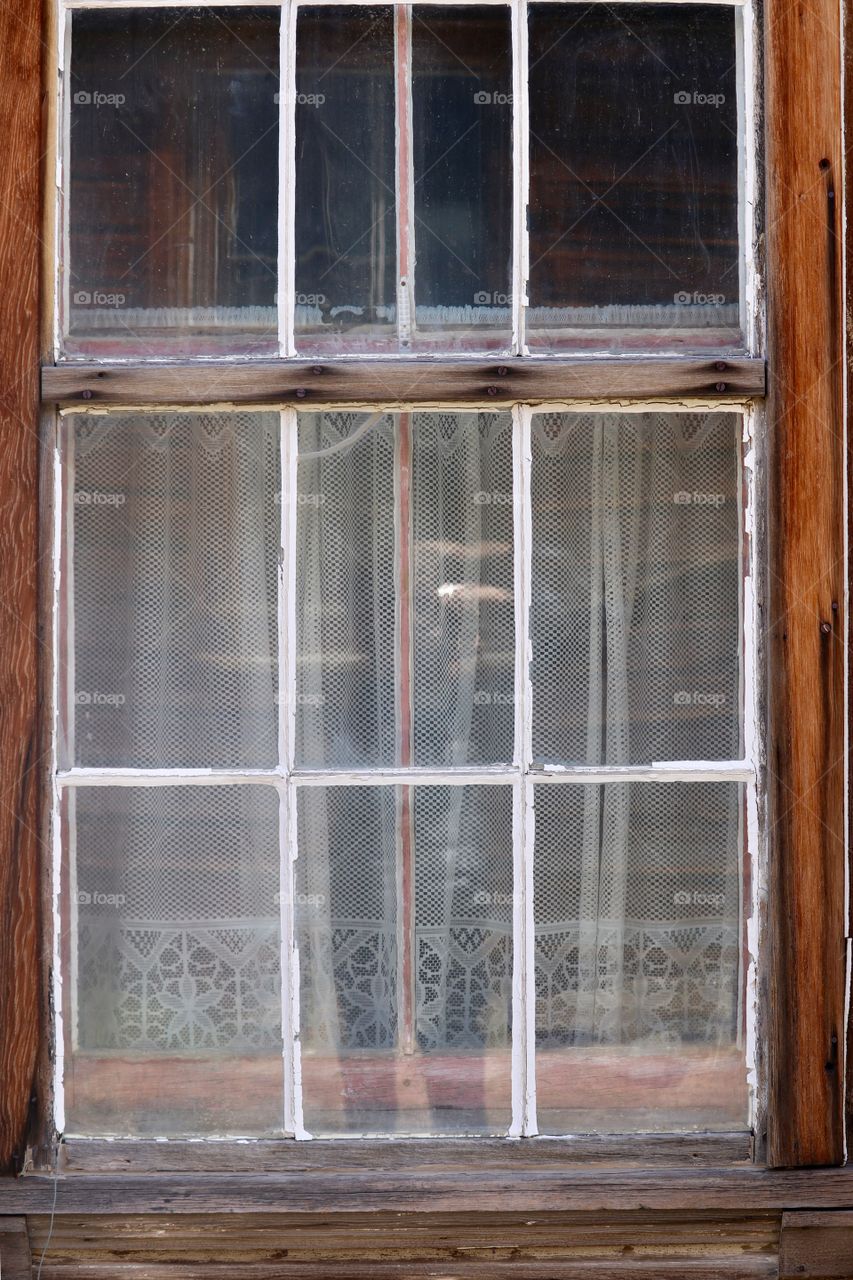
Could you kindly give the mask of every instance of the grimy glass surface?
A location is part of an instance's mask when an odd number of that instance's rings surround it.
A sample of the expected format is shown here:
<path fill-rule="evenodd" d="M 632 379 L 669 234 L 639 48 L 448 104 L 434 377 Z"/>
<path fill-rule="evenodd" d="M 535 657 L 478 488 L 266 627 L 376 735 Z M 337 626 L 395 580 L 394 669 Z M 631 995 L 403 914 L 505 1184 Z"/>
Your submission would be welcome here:
<path fill-rule="evenodd" d="M 441 766 L 510 762 L 513 757 L 515 643 L 513 573 L 512 424 L 509 413 L 467 412 L 318 412 L 299 415 L 297 518 L 297 623 L 296 758 L 298 767 L 360 767 L 405 764 Z"/>
<path fill-rule="evenodd" d="M 156 355 L 213 352 L 263 353 L 277 350 L 277 333 L 279 13 L 275 8 L 176 9 L 75 12 L 73 16 L 70 104 L 70 209 L 69 353 Z"/>
<path fill-rule="evenodd" d="M 396 244 L 394 18 L 392 7 L 301 7 L 297 20 L 296 65 L 296 337 L 298 350 L 358 351 L 386 344 L 396 347 Z"/>
<path fill-rule="evenodd" d="M 296 907 L 301 989 L 300 1033 L 305 1124 L 311 1134 L 501 1134 L 509 1128 L 512 965 L 512 788 L 508 786 L 383 787 L 300 788 Z"/>
<path fill-rule="evenodd" d="M 297 19 L 296 336 L 300 352 L 508 348 L 511 330 L 512 176 L 512 92 L 509 7 L 334 7 L 301 8 Z M 409 79 L 404 84 L 402 58 L 409 62 Z"/>
<path fill-rule="evenodd" d="M 532 551 L 531 626 L 534 761 L 594 765 L 648 764 L 668 760 L 733 760 L 741 757 L 741 416 L 729 413 L 584 413 L 536 413 L 532 420 Z"/>
<path fill-rule="evenodd" d="M 414 208 L 416 329 L 412 345 L 438 345 L 446 349 L 473 345 L 509 348 L 512 324 L 512 79 L 510 13 L 509 7 L 438 7 L 417 5 L 412 8 L 412 109 L 414 152 Z"/>
<path fill-rule="evenodd" d="M 534 3 L 529 8 L 530 252 L 528 338 L 534 348 L 555 349 L 566 342 L 610 346 L 625 343 L 624 329 L 657 329 L 671 346 L 738 341 L 739 275 L 735 8 L 725 5 L 620 4 L 616 6 Z"/>
<path fill-rule="evenodd" d="M 270 1135 L 282 1132 L 282 1086 L 279 893 L 279 800 L 274 787 L 242 786 L 79 788 L 65 792 L 63 807 L 66 965 L 64 1025 L 66 1037 L 65 1098 L 68 1133 L 117 1136 Z"/>
<path fill-rule="evenodd" d="M 537 1110 L 540 1134 L 745 1129 L 747 1102 L 743 1016 L 743 918 L 748 913 L 742 869 L 744 788 L 736 782 L 613 783 L 602 785 L 542 785 L 535 787 L 536 839 L 534 862 Z"/>
<path fill-rule="evenodd" d="M 72 662 L 64 671 L 66 716 L 63 764 L 89 767 L 186 767 L 255 768 L 275 766 L 278 758 L 277 608 L 281 509 L 279 413 L 197 412 L 155 414 L 138 412 L 76 416 L 65 420 L 66 510 L 70 526 L 63 570 L 66 618 L 73 617 Z"/>

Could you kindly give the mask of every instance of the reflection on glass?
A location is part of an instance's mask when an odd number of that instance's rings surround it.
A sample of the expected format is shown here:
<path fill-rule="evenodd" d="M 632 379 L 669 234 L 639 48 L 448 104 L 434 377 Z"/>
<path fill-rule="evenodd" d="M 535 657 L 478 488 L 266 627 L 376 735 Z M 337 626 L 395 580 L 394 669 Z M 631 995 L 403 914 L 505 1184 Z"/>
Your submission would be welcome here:
<path fill-rule="evenodd" d="M 300 8 L 297 27 L 296 340 L 300 352 L 333 351 L 508 348 L 511 329 L 512 165 L 512 116 L 509 7 L 334 7 Z"/>
<path fill-rule="evenodd" d="M 278 798 L 273 787 L 245 786 L 86 788 L 66 792 L 63 816 L 68 862 L 65 872 L 70 915 L 66 1026 L 69 1041 L 65 1088 L 69 1131 L 94 1135 L 152 1136 L 270 1134 L 281 1131 L 282 1063 L 281 1059 Z"/>
<path fill-rule="evenodd" d="M 413 345 L 467 346 L 479 334 L 479 345 L 508 347 L 512 324 L 511 276 L 512 226 L 512 82 L 510 16 L 509 7 L 449 7 L 415 6 L 411 14 L 416 273 L 415 278 L 416 324 Z"/>
<path fill-rule="evenodd" d="M 505 413 L 369 413 L 326 412 L 300 414 L 297 510 L 297 763 L 301 766 L 459 765 L 513 760 L 514 653 L 512 469 L 512 417 Z"/>
<path fill-rule="evenodd" d="M 396 343 L 396 249 L 394 19 L 392 7 L 300 7 L 297 24 L 296 177 L 296 333 L 299 350 L 356 351 Z"/>
<path fill-rule="evenodd" d="M 259 352 L 276 350 L 279 15 L 275 9 L 183 10 L 74 12 L 72 33 L 69 352 L 149 355 L 227 351 Z"/>
<path fill-rule="evenodd" d="M 67 572 L 73 603 L 73 688 L 65 691 L 70 713 L 66 761 L 78 766 L 161 767 L 269 767 L 277 762 L 277 589 L 280 534 L 279 415 L 275 413 L 145 413 L 76 416 L 69 421 L 69 491 L 66 498 L 73 550 Z"/>
<path fill-rule="evenodd" d="M 618 413 L 536 413 L 532 423 L 532 571 L 531 618 L 534 760 L 597 765 L 625 765 L 667 760 L 736 759 L 740 757 L 740 417 L 724 413 Z"/>
<path fill-rule="evenodd" d="M 537 1098 L 540 1133 L 553 1133 L 740 1129 L 746 1126 L 747 1100 L 740 998 L 743 989 L 741 871 L 743 789 L 739 783 L 612 783 L 601 786 L 563 784 L 536 787 L 535 859 Z"/>
<path fill-rule="evenodd" d="M 301 982 L 301 1048 L 306 1129 L 315 1134 L 474 1134 L 507 1132 L 510 1120 L 510 1066 L 512 967 L 512 787 L 488 786 L 300 788 L 296 910 Z"/>
<path fill-rule="evenodd" d="M 737 209 L 736 11 L 729 6 L 625 4 L 612 8 L 574 4 L 531 4 L 529 42 L 530 92 L 530 270 L 528 334 L 532 346 L 553 347 L 566 340 L 619 345 L 620 329 L 656 328 L 678 345 L 701 338 L 714 342 L 738 340 L 739 263 Z"/>

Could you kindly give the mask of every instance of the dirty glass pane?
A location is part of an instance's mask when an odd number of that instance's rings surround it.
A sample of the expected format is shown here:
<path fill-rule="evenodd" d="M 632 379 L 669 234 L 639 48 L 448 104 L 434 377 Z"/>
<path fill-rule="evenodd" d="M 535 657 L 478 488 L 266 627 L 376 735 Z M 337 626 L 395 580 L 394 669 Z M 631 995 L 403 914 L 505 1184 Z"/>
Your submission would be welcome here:
<path fill-rule="evenodd" d="M 79 415 L 66 419 L 67 511 L 71 527 L 63 580 L 67 594 L 63 617 L 73 618 L 73 634 L 66 638 L 72 661 L 63 678 L 71 679 L 62 763 L 85 767 L 148 767 L 255 768 L 275 766 L 278 758 L 278 581 L 281 514 L 279 414 L 210 412 Z"/>
<path fill-rule="evenodd" d="M 529 21 L 530 127 L 530 269 L 528 335 L 532 347 L 548 350 L 564 344 L 611 347 L 631 342 L 631 330 L 653 331 L 673 346 L 738 340 L 739 275 L 737 149 L 736 10 L 726 5 L 598 5 L 533 3 Z"/>
<path fill-rule="evenodd" d="M 740 415 L 728 413 L 584 413 L 536 413 L 532 420 L 532 570 L 531 623 L 534 761 L 615 766 L 673 760 L 740 759 L 741 604 Z"/>
<path fill-rule="evenodd" d="M 509 762 L 513 759 L 515 640 L 513 575 L 512 420 L 509 413 L 448 412 L 378 413 L 330 411 L 300 414 L 297 507 L 297 625 L 296 756 L 298 766 L 343 768 L 399 765 L 448 766 Z"/>
<path fill-rule="evenodd" d="M 413 346 L 508 348 L 512 326 L 512 82 L 510 10 L 503 7 L 449 7 L 415 6 L 412 11 L 412 94 L 414 147 L 415 319 Z"/>
<path fill-rule="evenodd" d="M 274 787 L 241 786 L 78 788 L 65 793 L 62 820 L 67 852 L 65 869 L 68 952 L 65 991 L 67 1132 L 119 1136 L 256 1135 L 282 1133 L 282 1085 L 279 894 L 279 799 Z"/>
<path fill-rule="evenodd" d="M 212 352 L 264 352 L 276 350 L 279 16 L 276 9 L 180 9 L 75 12 L 73 17 L 70 110 L 70 265 L 67 350 L 71 353 L 173 355 Z"/>
<path fill-rule="evenodd" d="M 512 788 L 508 786 L 382 787 L 300 788 L 296 910 L 301 982 L 301 1047 L 305 1126 L 312 1134 L 505 1134 L 510 1124 L 512 941 Z"/>
<path fill-rule="evenodd" d="M 355 351 L 396 347 L 396 256 L 394 20 L 392 7 L 303 7 L 298 12 L 296 60 L 296 340 L 299 351 Z"/>
<path fill-rule="evenodd" d="M 537 1107 L 540 1133 L 610 1132 L 743 1129 L 747 1124 L 747 1095 L 743 1027 L 743 785 L 733 782 L 613 783 L 603 785 L 541 785 L 536 787 L 534 874 L 536 984 Z"/>

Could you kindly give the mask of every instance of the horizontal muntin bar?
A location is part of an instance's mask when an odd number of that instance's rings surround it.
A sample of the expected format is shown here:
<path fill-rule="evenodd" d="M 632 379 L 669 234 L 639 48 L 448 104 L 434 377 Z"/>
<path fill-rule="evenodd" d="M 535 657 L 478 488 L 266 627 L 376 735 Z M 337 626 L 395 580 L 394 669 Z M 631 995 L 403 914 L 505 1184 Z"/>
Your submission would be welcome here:
<path fill-rule="evenodd" d="M 682 399 L 691 397 L 738 400 L 765 395 L 765 361 L 749 357 L 709 357 L 704 355 L 656 357 L 518 357 L 440 360 L 415 358 L 389 359 L 214 361 L 199 363 L 65 363 L 42 368 L 42 398 L 45 403 L 86 407 L 202 405 L 293 405 L 300 408 L 369 402 L 375 404 L 477 402 L 490 406 L 572 399 Z"/>
<path fill-rule="evenodd" d="M 309 787 L 415 785 L 449 786 L 515 784 L 521 782 L 560 784 L 603 784 L 617 782 L 716 781 L 754 782 L 754 769 L 747 761 L 674 761 L 632 766 L 534 765 L 527 771 L 509 764 L 442 769 L 430 767 L 330 769 L 296 769 L 288 775 L 283 769 L 242 770 L 187 768 L 142 769 L 138 768 L 75 768 L 59 771 L 55 779 L 60 787 L 115 787 L 186 785 L 261 785 Z"/>
<path fill-rule="evenodd" d="M 616 782 L 723 781 L 754 782 L 756 773 L 749 761 L 666 761 L 643 765 L 616 766 L 542 765 L 533 764 L 526 777 L 528 781 L 556 784 L 565 783 L 599 784 Z"/>
<path fill-rule="evenodd" d="M 278 769 L 258 770 L 245 770 L 190 768 L 75 768 L 57 771 L 56 782 L 61 787 L 124 787 L 141 786 L 146 787 L 176 785 L 246 785 L 255 784 L 280 786 L 286 783 L 286 774 Z"/>

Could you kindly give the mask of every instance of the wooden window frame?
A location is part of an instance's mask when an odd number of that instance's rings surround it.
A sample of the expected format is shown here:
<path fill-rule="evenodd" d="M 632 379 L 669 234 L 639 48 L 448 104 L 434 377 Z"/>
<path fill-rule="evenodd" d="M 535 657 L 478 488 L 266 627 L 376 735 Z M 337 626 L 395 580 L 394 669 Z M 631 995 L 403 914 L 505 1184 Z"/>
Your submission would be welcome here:
<path fill-rule="evenodd" d="M 767 333 L 769 504 L 760 533 L 769 549 L 766 640 L 770 698 L 766 790 L 771 817 L 767 884 L 760 885 L 771 962 L 762 975 L 763 1017 L 757 1048 L 767 1082 L 766 1123 L 756 1131 L 752 1166 L 730 1136 L 540 1141 L 516 1157 L 517 1144 L 475 1143 L 484 1177 L 474 1199 L 484 1208 L 559 1206 L 671 1207 L 675 1174 L 683 1195 L 738 1204 L 789 1204 L 806 1174 L 764 1172 L 768 1168 L 840 1164 L 844 1150 L 845 996 L 849 925 L 845 917 L 846 469 L 844 318 L 841 17 L 830 0 L 771 11 L 765 19 Z M 53 191 L 52 127 L 55 36 L 50 16 L 36 1 L 25 17 L 0 9 L 0 122 L 13 154 L 0 175 L 0 343 L 7 375 L 0 417 L 5 447 L 0 455 L 0 691 L 0 919 L 0 1168 L 22 1169 L 29 1149 L 36 1167 L 52 1167 L 50 977 L 53 958 L 40 933 L 53 901 L 41 836 L 47 787 L 41 707 L 51 677 L 42 627 L 49 593 L 39 563 L 38 515 L 49 519 L 49 485 L 39 494 L 39 442 L 55 406 L 138 403 L 142 371 L 128 366 L 54 365 L 48 307 L 54 268 L 44 229 L 41 194 Z M 114 1211 L 166 1206 L 184 1184 L 183 1207 L 287 1204 L 328 1210 L 358 1203 L 400 1208 L 449 1207 L 470 1176 L 472 1144 L 445 1139 L 440 1143 L 363 1144 L 345 1158 L 341 1143 L 315 1145 L 316 1157 L 268 1150 L 239 1183 L 207 1168 L 216 1159 L 170 1143 L 173 1172 L 146 1184 L 144 1144 L 109 1145 L 118 1175 L 93 1172 L 103 1153 L 68 1150 L 63 1167 L 80 1171 L 62 1204 L 85 1210 L 99 1185 Z M 627 357 L 616 361 L 513 359 L 383 362 L 381 369 L 355 361 L 269 362 L 234 371 L 218 388 L 217 401 L 252 403 L 256 397 L 288 403 L 364 401 L 367 382 L 385 403 L 410 400 L 416 380 L 429 378 L 430 400 L 529 400 L 532 380 L 552 399 L 601 398 L 617 374 L 619 395 L 676 401 L 685 396 L 762 394 L 763 361 Z M 146 368 L 146 404 L 175 403 L 211 372 L 178 364 Z M 812 1204 L 840 1208 L 852 1197 L 847 1180 L 811 1173 Z M 7 1213 L 48 1206 L 50 1185 L 35 1177 L 6 1198 Z M 673 1165 L 655 1178 L 637 1165 Z M 39 358 L 44 366 L 40 409 Z"/>

